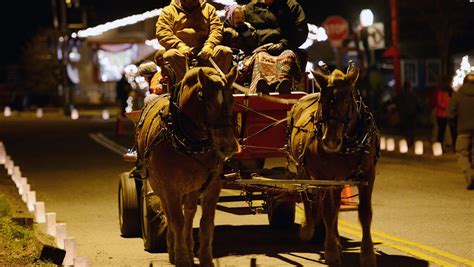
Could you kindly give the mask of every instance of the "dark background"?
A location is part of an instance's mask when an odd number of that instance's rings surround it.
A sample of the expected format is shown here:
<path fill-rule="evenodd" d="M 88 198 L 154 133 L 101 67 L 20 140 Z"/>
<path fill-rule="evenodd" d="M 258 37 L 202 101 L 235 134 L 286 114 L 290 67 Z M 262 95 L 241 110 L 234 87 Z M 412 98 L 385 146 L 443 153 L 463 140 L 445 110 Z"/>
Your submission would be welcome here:
<path fill-rule="evenodd" d="M 399 0 L 400 41 L 409 40 L 415 43 L 423 43 L 435 38 L 436 34 L 429 24 L 448 24 L 453 20 L 463 22 L 456 24 L 450 47 L 450 53 L 462 52 L 474 48 L 474 3 L 469 3 L 469 0 Z M 2 2 L 0 21 L 0 32 L 2 36 L 2 47 L 0 57 L 0 65 L 8 64 L 17 62 L 22 48 L 27 41 L 31 39 L 40 28 L 52 27 L 53 23 L 51 0 L 10 0 Z M 375 15 L 375 21 L 385 22 L 387 45 L 390 41 L 390 13 L 389 0 L 334 0 L 328 1 L 298 0 L 305 10 L 308 22 L 320 26 L 326 17 L 332 15 L 342 15 L 350 24 L 355 24 L 358 20 L 360 10 L 364 8 L 371 8 Z M 87 15 L 87 28 L 130 15 L 137 14 L 167 5 L 170 0 L 136 0 L 132 1 L 102 0 L 80 0 L 80 6 Z M 447 10 L 448 14 L 437 14 L 439 8 Z M 70 14 L 70 20 L 77 19 L 77 14 Z M 449 11 L 451 7 L 456 7 L 456 11 Z"/>

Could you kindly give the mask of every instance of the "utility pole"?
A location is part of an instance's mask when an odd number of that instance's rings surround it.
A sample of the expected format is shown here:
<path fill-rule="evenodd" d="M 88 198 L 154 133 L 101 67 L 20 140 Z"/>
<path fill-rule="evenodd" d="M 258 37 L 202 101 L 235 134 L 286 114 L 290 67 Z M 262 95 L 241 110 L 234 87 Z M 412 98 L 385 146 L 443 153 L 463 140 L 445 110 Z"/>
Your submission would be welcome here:
<path fill-rule="evenodd" d="M 398 96 L 401 90 L 400 71 L 400 54 L 398 48 L 399 35 L 398 14 L 398 0 L 390 0 L 391 20 L 391 32 L 392 44 L 391 44 L 393 63 L 394 72 L 395 86 L 395 91 Z"/>
<path fill-rule="evenodd" d="M 57 1 L 55 0 L 51 0 L 51 4 L 53 19 L 53 26 L 57 33 L 59 26 L 57 11 Z"/>
<path fill-rule="evenodd" d="M 63 105 L 65 115 L 70 115 L 71 103 L 71 95 L 70 88 L 68 84 L 66 69 L 68 61 L 67 44 L 68 37 L 67 34 L 67 20 L 66 5 L 65 0 L 60 0 L 60 10 L 61 14 L 60 27 L 59 45 L 61 52 L 62 57 L 61 60 L 61 84 L 64 96 L 64 100 Z"/>

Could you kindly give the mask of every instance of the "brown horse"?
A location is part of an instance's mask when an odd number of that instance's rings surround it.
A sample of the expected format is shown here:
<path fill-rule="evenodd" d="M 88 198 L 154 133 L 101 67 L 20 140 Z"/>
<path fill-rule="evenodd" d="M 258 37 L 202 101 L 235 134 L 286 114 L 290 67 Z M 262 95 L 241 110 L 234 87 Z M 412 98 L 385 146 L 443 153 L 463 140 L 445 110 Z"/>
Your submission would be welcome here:
<path fill-rule="evenodd" d="M 361 266 L 375 266 L 376 262 L 370 230 L 372 215 L 371 198 L 375 177 L 375 168 L 379 153 L 379 141 L 378 132 L 373 117 L 362 102 L 354 86 L 358 78 L 359 70 L 352 66 L 346 74 L 338 70 L 326 74 L 318 73 L 313 73 L 322 92 L 305 96 L 298 103 L 294 105 L 290 113 L 289 130 L 289 138 L 290 158 L 294 159 L 298 167 L 298 174 L 301 179 L 328 180 L 342 181 L 351 180 L 366 182 L 365 185 L 358 186 L 359 192 L 359 202 L 358 211 L 363 233 L 360 260 Z M 325 226 L 326 234 L 324 242 L 326 264 L 341 264 L 342 250 L 337 228 L 337 218 L 339 210 L 342 186 L 333 186 L 315 189 L 303 198 L 305 210 L 305 222 L 301 225 L 300 237 L 304 240 L 309 240 L 313 238 L 318 227 L 322 220 Z"/>
<path fill-rule="evenodd" d="M 171 97 L 158 97 L 148 103 L 143 110 L 137 129 L 136 137 L 139 157 L 148 174 L 147 178 L 153 190 L 161 200 L 168 225 L 166 240 L 170 263 L 180 266 L 193 266 L 194 260 L 192 227 L 199 200 L 202 207 L 202 216 L 199 229 L 200 241 L 199 258 L 200 266 L 213 266 L 212 245 L 215 210 L 222 184 L 220 177 L 224 160 L 237 151 L 232 118 L 233 114 L 233 97 L 230 89 L 237 76 L 237 69 L 233 68 L 225 77 L 212 68 L 204 67 L 200 68 L 196 67 L 189 70 L 183 79 L 176 87 Z"/>

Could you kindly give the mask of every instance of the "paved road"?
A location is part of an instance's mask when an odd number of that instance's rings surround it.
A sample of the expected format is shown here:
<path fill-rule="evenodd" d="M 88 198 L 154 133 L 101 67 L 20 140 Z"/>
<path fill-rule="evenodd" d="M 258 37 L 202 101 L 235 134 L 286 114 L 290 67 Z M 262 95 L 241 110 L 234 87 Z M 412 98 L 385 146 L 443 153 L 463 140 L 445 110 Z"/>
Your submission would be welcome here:
<path fill-rule="evenodd" d="M 0 139 L 4 144 L 9 154 L 30 182 L 32 189 L 37 191 L 37 200 L 45 201 L 47 212 L 56 211 L 58 221 L 67 223 L 68 236 L 77 238 L 77 256 L 87 256 L 92 266 L 155 266 L 168 266 L 167 256 L 163 253 L 149 253 L 144 251 L 141 238 L 121 238 L 118 225 L 117 194 L 118 174 L 131 168 L 130 164 L 123 162 L 117 151 L 132 144 L 132 136 L 114 137 L 114 122 L 90 118 L 84 118 L 74 121 L 67 119 L 44 118 L 40 120 L 27 117 L 0 118 Z M 378 266 L 474 266 L 474 191 L 466 191 L 463 179 L 458 172 L 452 154 L 441 157 L 406 155 L 386 151 L 380 161 L 374 195 L 374 216 L 372 229 L 376 243 Z M 323 266 L 322 261 L 321 245 L 302 242 L 297 239 L 297 227 L 286 232 L 280 232 L 269 229 L 266 214 L 235 214 L 228 212 L 245 213 L 244 203 L 223 204 L 216 217 L 215 254 L 216 266 L 249 266 L 251 257 L 256 257 L 257 263 L 263 266 Z M 345 212 L 340 215 L 340 231 L 343 241 L 345 266 L 357 266 L 360 233 L 356 212 Z M 120 145 L 104 146 L 98 143 L 98 133 Z M 283 165 L 281 160 L 267 161 L 267 167 Z M 297 209 L 297 224 L 301 218 L 301 209 Z M 127 128 L 131 134 L 131 124 Z M 232 194 L 226 190 L 224 194 Z"/>

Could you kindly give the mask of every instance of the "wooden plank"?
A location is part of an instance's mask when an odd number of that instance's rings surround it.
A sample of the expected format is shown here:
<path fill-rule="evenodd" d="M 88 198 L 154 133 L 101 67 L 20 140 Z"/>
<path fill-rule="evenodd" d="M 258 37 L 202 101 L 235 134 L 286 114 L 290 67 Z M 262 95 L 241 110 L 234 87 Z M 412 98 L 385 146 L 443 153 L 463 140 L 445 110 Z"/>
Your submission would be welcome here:
<path fill-rule="evenodd" d="M 359 181 L 345 181 L 323 180 L 288 180 L 272 179 L 264 177 L 259 176 L 255 176 L 250 179 L 238 179 L 233 182 L 244 185 L 249 184 L 253 185 L 257 184 L 264 185 L 270 185 L 278 187 L 284 186 L 291 185 L 299 187 L 304 186 L 340 186 L 349 185 L 353 186 L 358 185 L 367 185 L 367 182 Z"/>

